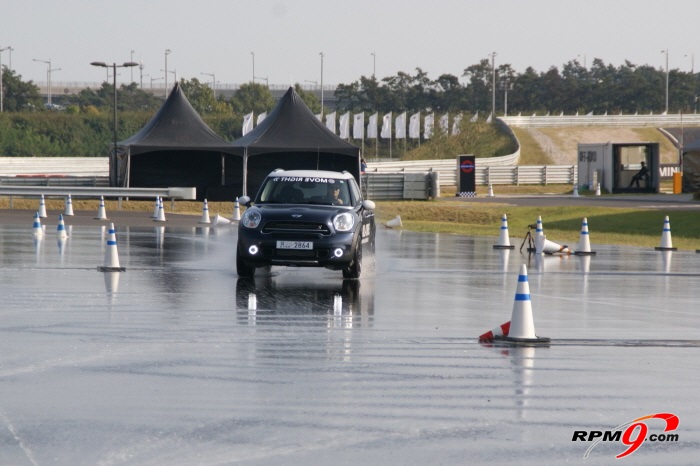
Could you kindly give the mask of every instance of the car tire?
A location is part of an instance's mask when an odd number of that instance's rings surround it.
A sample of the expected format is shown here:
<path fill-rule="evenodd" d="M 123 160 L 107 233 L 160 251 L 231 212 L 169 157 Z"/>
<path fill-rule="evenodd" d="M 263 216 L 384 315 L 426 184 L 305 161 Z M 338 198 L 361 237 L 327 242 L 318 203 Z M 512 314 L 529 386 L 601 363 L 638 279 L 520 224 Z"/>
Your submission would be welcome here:
<path fill-rule="evenodd" d="M 362 244 L 359 239 L 356 247 L 354 252 L 353 259 L 347 267 L 342 270 L 343 276 L 345 278 L 351 279 L 355 279 L 359 278 L 361 274 L 362 252 Z"/>
<path fill-rule="evenodd" d="M 255 267 L 250 266 L 243 260 L 242 255 L 240 251 L 240 245 L 238 246 L 236 257 L 236 270 L 239 277 L 244 278 L 252 278 L 255 273 Z"/>

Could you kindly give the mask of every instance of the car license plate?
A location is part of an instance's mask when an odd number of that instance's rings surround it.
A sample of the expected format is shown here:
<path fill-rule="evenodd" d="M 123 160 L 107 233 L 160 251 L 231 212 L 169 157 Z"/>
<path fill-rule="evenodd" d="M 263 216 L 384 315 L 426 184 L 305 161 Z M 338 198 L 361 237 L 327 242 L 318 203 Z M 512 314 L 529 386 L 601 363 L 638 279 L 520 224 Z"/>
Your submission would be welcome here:
<path fill-rule="evenodd" d="M 306 250 L 313 250 L 313 242 L 307 241 L 277 241 L 277 248 L 280 249 Z"/>

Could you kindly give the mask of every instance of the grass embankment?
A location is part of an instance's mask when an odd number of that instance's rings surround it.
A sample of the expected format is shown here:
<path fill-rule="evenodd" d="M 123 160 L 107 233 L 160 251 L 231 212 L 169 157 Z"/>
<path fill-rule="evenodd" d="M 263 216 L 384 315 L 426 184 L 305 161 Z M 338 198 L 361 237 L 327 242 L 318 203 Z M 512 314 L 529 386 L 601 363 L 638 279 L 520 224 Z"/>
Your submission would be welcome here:
<path fill-rule="evenodd" d="M 508 219 L 510 237 L 524 239 L 529 226 L 535 223 L 538 216 L 542 217 L 545 234 L 550 240 L 576 248 L 580 235 L 582 219 L 587 217 L 591 244 L 613 244 L 646 247 L 659 247 L 665 213 L 657 210 L 649 210 L 580 206 L 554 207 L 517 207 L 505 205 L 482 204 L 443 199 L 433 202 L 412 202 L 408 201 L 386 202 L 377 202 L 377 216 L 380 224 L 400 214 L 404 229 L 417 231 L 482 236 L 499 236 L 501 217 L 505 213 Z M 700 248 L 700 211 L 677 211 L 670 215 L 673 243 L 678 249 L 693 250 Z M 518 241 L 514 246 L 519 247 L 522 241 Z"/>

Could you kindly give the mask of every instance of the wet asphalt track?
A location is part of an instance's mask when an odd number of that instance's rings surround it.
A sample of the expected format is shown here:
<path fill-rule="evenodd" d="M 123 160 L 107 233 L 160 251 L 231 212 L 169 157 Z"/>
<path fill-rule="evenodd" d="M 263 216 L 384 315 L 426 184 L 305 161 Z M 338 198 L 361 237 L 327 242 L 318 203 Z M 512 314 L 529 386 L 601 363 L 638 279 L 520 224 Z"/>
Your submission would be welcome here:
<path fill-rule="evenodd" d="M 591 442 L 571 442 L 575 430 L 610 430 L 633 419 L 657 413 L 674 413 L 680 420 L 677 442 L 645 442 L 629 459 L 635 464 L 696 464 L 700 446 L 699 355 L 697 287 L 700 276 L 700 254 L 598 245 L 591 229 L 593 257 L 529 257 L 516 251 L 495 251 L 492 238 L 426 234 L 380 229 L 376 258 L 367 258 L 362 280 L 343 280 L 337 271 L 281 268 L 250 281 L 237 279 L 234 269 L 235 228 L 203 228 L 194 217 L 169 215 L 166 224 L 156 224 L 145 213 L 108 213 L 117 226 L 119 256 L 126 273 L 100 273 L 105 247 L 105 223 L 88 214 L 66 219 L 71 237 L 61 246 L 55 236 L 55 223 L 50 215 L 42 241 L 32 240 L 30 214 L 2 211 L 0 285 L 0 464 L 32 465 L 195 464 L 518 464 L 610 464 L 626 447 L 620 442 L 603 442 L 582 459 Z M 537 334 L 553 339 L 547 348 L 514 348 L 477 343 L 477 336 L 510 319 L 520 266 L 526 264 Z M 661 433 L 662 423 L 648 420 L 649 433 Z"/>

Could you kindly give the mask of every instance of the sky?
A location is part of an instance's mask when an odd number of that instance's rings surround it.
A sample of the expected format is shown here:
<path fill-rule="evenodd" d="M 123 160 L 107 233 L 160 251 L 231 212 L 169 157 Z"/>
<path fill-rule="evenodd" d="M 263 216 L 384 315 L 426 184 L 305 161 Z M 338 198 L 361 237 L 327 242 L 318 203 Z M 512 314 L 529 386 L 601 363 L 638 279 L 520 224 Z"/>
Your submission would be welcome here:
<path fill-rule="evenodd" d="M 13 47 L 1 53 L 2 65 L 9 66 L 26 81 L 32 80 L 39 86 L 45 85 L 50 61 L 52 86 L 68 83 L 99 83 L 105 80 L 107 70 L 89 65 L 94 61 L 120 64 L 129 60 L 142 63 L 143 67 L 118 70 L 118 83 L 141 80 L 145 86 L 163 84 L 167 49 L 168 84 L 175 76 L 210 83 L 216 79 L 217 87 L 248 82 L 255 76 L 257 82 L 286 87 L 291 84 L 349 84 L 376 72 L 377 80 L 403 72 L 414 76 L 418 67 L 434 80 L 444 73 L 462 77 L 464 69 L 495 53 L 495 65 L 509 64 L 520 74 L 530 65 L 539 73 L 575 60 L 590 67 L 595 57 L 616 67 L 626 61 L 665 70 L 667 56 L 670 69 L 693 70 L 697 50 L 700 69 L 700 49 L 695 32 L 700 3 L 694 0 L 590 0 L 573 2 L 565 0 L 434 0 L 418 2 L 413 0 L 203 0 L 0 0 L 0 48 Z"/>

